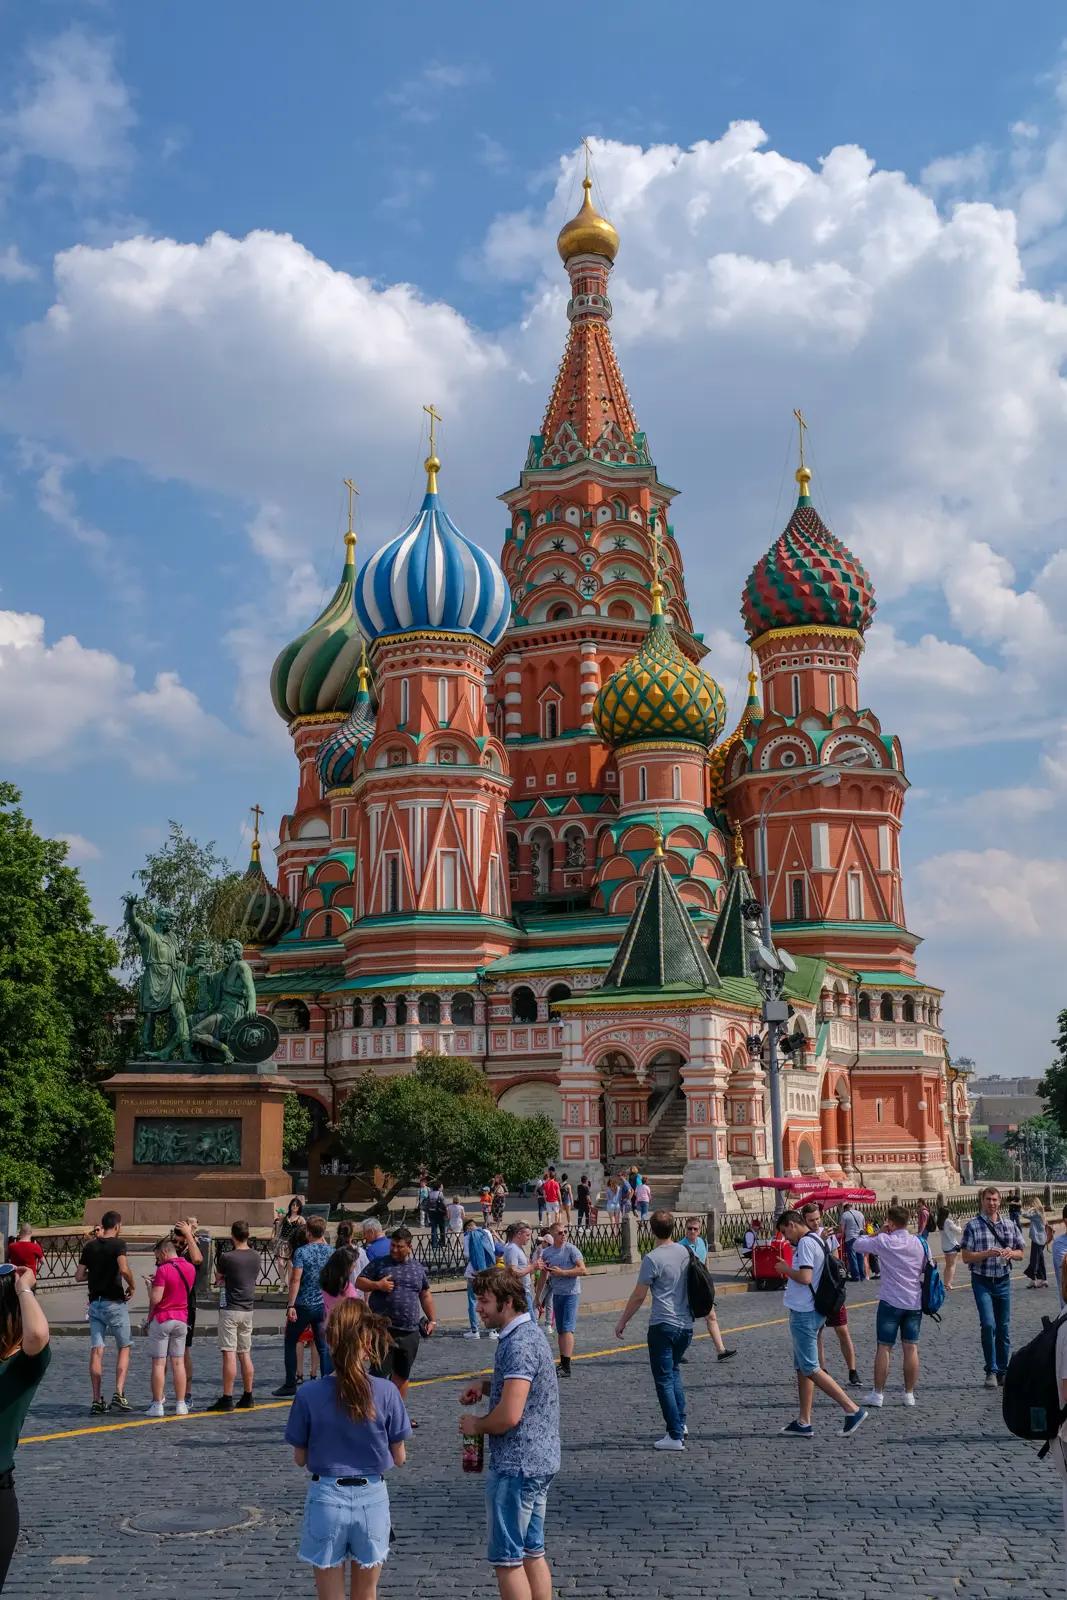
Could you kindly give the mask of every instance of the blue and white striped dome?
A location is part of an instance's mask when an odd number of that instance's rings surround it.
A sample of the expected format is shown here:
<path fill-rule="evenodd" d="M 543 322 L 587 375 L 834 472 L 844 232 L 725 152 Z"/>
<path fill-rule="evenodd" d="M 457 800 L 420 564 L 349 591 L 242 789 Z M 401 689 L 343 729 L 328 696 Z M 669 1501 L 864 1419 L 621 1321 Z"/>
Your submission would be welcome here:
<path fill-rule="evenodd" d="M 459 531 L 440 503 L 438 494 L 431 489 L 426 494 L 419 512 L 399 537 L 377 551 L 361 570 L 355 589 L 354 604 L 362 629 L 368 638 L 412 631 L 471 632 L 492 645 L 503 635 L 510 617 L 511 601 L 507 584 L 497 562 Z"/>

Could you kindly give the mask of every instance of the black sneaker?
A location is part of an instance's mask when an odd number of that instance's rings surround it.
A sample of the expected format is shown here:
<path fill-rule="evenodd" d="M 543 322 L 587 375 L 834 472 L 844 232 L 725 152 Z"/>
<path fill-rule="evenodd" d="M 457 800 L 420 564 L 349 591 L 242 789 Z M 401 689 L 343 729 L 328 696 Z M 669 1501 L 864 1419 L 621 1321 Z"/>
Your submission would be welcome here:
<path fill-rule="evenodd" d="M 254 1397 L 253 1393 L 246 1390 L 235 1404 L 234 1409 L 253 1409 L 255 1405 Z"/>
<path fill-rule="evenodd" d="M 717 1355 L 717 1361 L 723 1361 L 735 1356 L 737 1353 L 736 1349 L 732 1348 L 727 1348 Z"/>
<path fill-rule="evenodd" d="M 292 1398 L 296 1392 L 296 1384 L 290 1385 L 284 1383 L 272 1392 L 275 1397 L 280 1398 Z"/>
<path fill-rule="evenodd" d="M 132 1408 L 125 1394 L 116 1391 L 110 1403 L 110 1410 L 121 1412 L 130 1412 Z"/>
<path fill-rule="evenodd" d="M 107 1404 L 102 1398 L 92 1401 L 90 1411 L 90 1415 L 106 1415 L 108 1409 Z"/>
<path fill-rule="evenodd" d="M 1005 1373 L 997 1373 L 996 1378 L 997 1388 L 1003 1388 L 1005 1384 Z"/>
<path fill-rule="evenodd" d="M 228 1412 L 235 1409 L 235 1403 L 232 1395 L 220 1395 L 214 1403 L 207 1408 L 210 1412 Z"/>
<path fill-rule="evenodd" d="M 849 1386 L 856 1387 L 861 1386 L 860 1376 L 857 1371 L 853 1370 L 849 1372 L 848 1380 Z"/>
<path fill-rule="evenodd" d="M 571 1376 L 571 1358 L 560 1356 L 560 1370 L 563 1375 Z"/>

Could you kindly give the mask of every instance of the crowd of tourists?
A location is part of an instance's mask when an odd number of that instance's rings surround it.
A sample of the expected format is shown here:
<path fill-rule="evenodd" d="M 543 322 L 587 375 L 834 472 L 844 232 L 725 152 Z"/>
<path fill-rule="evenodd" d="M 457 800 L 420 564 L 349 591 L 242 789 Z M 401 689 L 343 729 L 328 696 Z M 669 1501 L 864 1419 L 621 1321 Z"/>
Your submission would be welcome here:
<path fill-rule="evenodd" d="M 414 1427 L 405 1399 L 420 1345 L 438 1326 L 430 1281 L 406 1226 L 385 1234 L 379 1221 L 341 1222 L 331 1245 L 321 1216 L 305 1216 L 295 1200 L 275 1230 L 288 1262 L 283 1384 L 273 1392 L 292 1401 L 284 1431 L 296 1464 L 309 1476 L 298 1556 L 313 1568 L 319 1600 L 373 1600 L 392 1539 L 387 1473 L 403 1464 Z M 986 1388 L 1004 1387 L 1011 1356 L 1011 1275 L 1026 1257 L 1029 1286 L 1045 1284 L 1044 1255 L 1050 1244 L 1062 1311 L 1067 1280 L 1067 1206 L 1058 1238 L 1036 1201 L 1018 1215 L 1004 1214 L 997 1188 L 982 1190 L 977 1214 L 962 1227 L 923 1203 L 915 1216 L 895 1199 L 877 1233 L 854 1225 L 849 1208 L 831 1220 L 815 1198 L 777 1218 L 792 1368 L 797 1388 L 797 1412 L 779 1430 L 790 1438 L 813 1438 L 818 1394 L 841 1412 L 840 1435 L 849 1439 L 888 1401 L 894 1349 L 901 1343 L 902 1404 L 917 1406 L 923 1318 L 937 1314 L 957 1259 L 970 1270 Z M 461 1392 L 464 1469 L 481 1470 L 483 1442 L 488 1438 L 487 1552 L 503 1600 L 550 1600 L 553 1584 L 546 1553 L 549 1495 L 561 1460 L 559 1376 L 571 1376 L 585 1262 L 564 1221 L 561 1193 L 543 1232 L 522 1218 L 494 1229 L 493 1190 L 488 1188 L 488 1215 L 463 1219 L 469 1337 L 494 1341 L 493 1377 Z M 704 1322 L 720 1362 L 733 1356 L 719 1329 L 701 1219 L 681 1219 L 662 1209 L 648 1219 L 653 1240 L 615 1329 L 618 1338 L 650 1299 L 646 1339 L 650 1370 L 665 1429 L 652 1448 L 681 1453 L 689 1436 L 683 1369 L 697 1323 Z M 19 1433 L 50 1359 L 48 1326 L 35 1290 L 40 1250 L 24 1228 L 0 1270 L 0 1589 L 19 1529 L 12 1464 Z M 119 1214 L 109 1211 L 84 1247 L 77 1273 L 89 1295 L 91 1411 L 127 1411 L 133 1279 Z M 157 1242 L 145 1329 L 150 1365 L 150 1416 L 162 1416 L 168 1367 L 178 1416 L 188 1413 L 191 1376 L 188 1346 L 195 1323 L 195 1279 L 207 1241 L 190 1217 Z M 220 1292 L 218 1333 L 223 1389 L 209 1410 L 249 1409 L 255 1405 L 252 1339 L 259 1257 L 244 1222 L 235 1222 L 211 1269 Z M 878 1272 L 871 1387 L 864 1394 L 847 1319 L 845 1285 L 874 1269 Z M 1067 1316 L 1047 1334 L 1064 1425 L 1056 1449 L 1067 1516 Z M 318 1380 L 302 1383 L 296 1357 L 305 1337 L 317 1356 Z M 833 1328 L 847 1377 L 840 1384 L 828 1368 L 825 1328 Z M 104 1402 L 103 1361 L 109 1339 L 117 1352 L 112 1401 Z M 940 1273 L 930 1247 L 936 1232 L 943 1252 Z"/>

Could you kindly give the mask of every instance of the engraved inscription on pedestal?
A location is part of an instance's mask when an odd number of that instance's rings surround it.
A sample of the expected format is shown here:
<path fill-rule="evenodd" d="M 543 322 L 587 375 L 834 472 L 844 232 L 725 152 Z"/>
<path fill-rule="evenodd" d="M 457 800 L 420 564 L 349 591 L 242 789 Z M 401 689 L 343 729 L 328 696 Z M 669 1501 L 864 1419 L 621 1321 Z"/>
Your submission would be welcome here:
<path fill-rule="evenodd" d="M 241 1124 L 239 1119 L 136 1117 L 133 1144 L 133 1161 L 135 1165 L 152 1165 L 241 1166 Z"/>

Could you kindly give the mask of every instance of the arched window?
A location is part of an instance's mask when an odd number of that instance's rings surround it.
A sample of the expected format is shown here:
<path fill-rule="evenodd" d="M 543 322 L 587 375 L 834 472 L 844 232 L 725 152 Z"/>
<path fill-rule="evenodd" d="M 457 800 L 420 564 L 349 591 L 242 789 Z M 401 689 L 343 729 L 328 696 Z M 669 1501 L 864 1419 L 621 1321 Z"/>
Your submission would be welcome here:
<path fill-rule="evenodd" d="M 400 873 L 399 854 L 391 853 L 387 856 L 386 867 L 386 912 L 395 913 L 400 909 Z"/>
<path fill-rule="evenodd" d="M 358 1000 L 353 1003 L 352 1012 L 352 1026 L 357 1027 L 361 1027 L 364 1022 L 364 1016 L 362 1003 Z"/>
<path fill-rule="evenodd" d="M 527 1024 L 537 1022 L 537 1002 L 536 997 L 531 989 L 525 986 L 520 986 L 513 991 L 511 996 L 512 1018 L 513 1023 Z"/>
<path fill-rule="evenodd" d="M 343 839 L 348 837 L 348 807 L 342 807 L 340 810 L 340 835 Z"/>
<path fill-rule="evenodd" d="M 680 800 L 682 796 L 681 785 L 681 769 L 679 765 L 672 768 L 672 795 L 675 800 Z"/>
<path fill-rule="evenodd" d="M 509 832 L 506 836 L 506 846 L 509 872 L 517 873 L 519 869 L 519 839 L 515 833 Z"/>
<path fill-rule="evenodd" d="M 270 1014 L 280 1033 L 305 1032 L 310 1029 L 310 1014 L 307 1005 L 297 999 L 286 999 L 278 1002 L 272 1009 Z"/>
<path fill-rule="evenodd" d="M 396 1022 L 398 1026 L 403 1026 L 407 1024 L 408 1020 L 408 1008 L 406 998 L 400 994 L 396 1001 Z"/>
<path fill-rule="evenodd" d="M 439 995 L 432 993 L 423 993 L 420 997 L 418 1003 L 418 1021 L 424 1025 L 436 1025 L 440 1023 L 441 1017 L 441 1005 Z"/>
<path fill-rule="evenodd" d="M 648 794 L 647 775 L 647 768 L 642 765 L 638 771 L 638 785 L 639 793 L 638 797 L 640 801 L 647 801 Z"/>
<path fill-rule="evenodd" d="M 399 723 L 402 728 L 409 719 L 410 704 L 409 681 L 406 677 L 400 680 L 399 693 Z"/>
<path fill-rule="evenodd" d="M 905 997 L 903 1004 L 903 1021 L 910 1023 L 915 1023 L 916 1019 L 916 1013 L 914 1000 L 910 997 Z"/>
<path fill-rule="evenodd" d="M 830 675 L 828 679 L 828 704 L 830 712 L 833 713 L 837 708 L 837 681 L 835 676 Z"/>
<path fill-rule="evenodd" d="M 796 718 L 800 713 L 800 678 L 798 674 L 793 674 L 791 680 L 792 715 Z"/>
<path fill-rule="evenodd" d="M 608 610 L 609 617 L 618 620 L 633 620 L 634 612 L 632 605 L 625 601 L 615 600 L 610 603 Z"/>
<path fill-rule="evenodd" d="M 472 995 L 465 993 L 453 994 L 451 1009 L 453 1024 L 460 1026 L 474 1026 L 474 999 Z"/>
<path fill-rule="evenodd" d="M 449 714 L 449 682 L 447 677 L 439 677 L 438 682 L 438 721 L 446 724 Z"/>
<path fill-rule="evenodd" d="M 879 1012 L 881 1021 L 890 1022 L 894 1020 L 894 1007 L 893 998 L 890 993 L 883 993 L 881 997 Z"/>
<path fill-rule="evenodd" d="M 549 740 L 556 739 L 559 733 L 559 706 L 557 701 L 551 699 L 544 704 L 544 737 Z"/>
<path fill-rule="evenodd" d="M 871 1004 L 870 997 L 865 991 L 859 994 L 857 1015 L 860 1021 L 872 1021 Z"/>
<path fill-rule="evenodd" d="M 803 879 L 799 876 L 794 878 L 791 883 L 791 916 L 793 920 L 802 921 L 806 917 L 805 896 L 805 887 Z"/>
<path fill-rule="evenodd" d="M 323 937 L 332 937 L 334 920 L 332 912 L 325 912 L 323 919 Z"/>
<path fill-rule="evenodd" d="M 557 621 L 569 619 L 573 614 L 570 606 L 565 603 L 561 603 L 552 607 L 549 611 L 548 616 L 548 620 L 553 621 Z"/>
<path fill-rule="evenodd" d="M 547 994 L 548 1013 L 551 1020 L 558 1020 L 558 1014 L 554 1009 L 555 1002 L 567 1000 L 571 997 L 571 990 L 569 986 L 561 982 L 550 987 Z"/>
<path fill-rule="evenodd" d="M 386 1004 L 383 996 L 377 996 L 372 1000 L 371 1011 L 371 1025 L 376 1028 L 382 1028 L 386 1026 Z"/>

